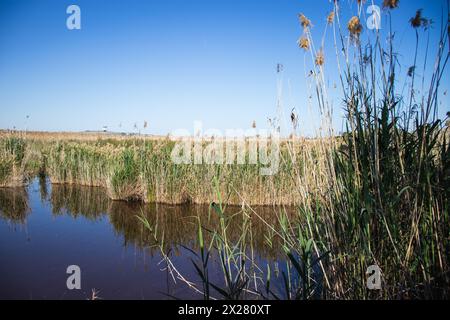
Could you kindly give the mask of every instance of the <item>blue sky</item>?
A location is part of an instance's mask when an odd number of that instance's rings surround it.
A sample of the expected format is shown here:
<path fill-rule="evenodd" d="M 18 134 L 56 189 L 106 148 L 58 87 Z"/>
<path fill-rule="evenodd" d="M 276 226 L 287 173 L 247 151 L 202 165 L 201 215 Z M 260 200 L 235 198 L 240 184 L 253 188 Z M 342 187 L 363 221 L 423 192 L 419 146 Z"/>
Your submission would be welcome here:
<path fill-rule="evenodd" d="M 294 106 L 300 115 L 301 133 L 311 134 L 316 121 L 307 104 L 309 82 L 305 77 L 304 53 L 295 44 L 302 32 L 296 16 L 301 11 L 313 21 L 313 33 L 320 42 L 327 14 L 333 6 L 328 0 L 161 0 L 157 1 L 75 0 L 0 0 L 0 128 L 57 131 L 99 130 L 105 124 L 113 131 L 132 131 L 136 122 L 144 133 L 165 134 L 182 127 L 192 131 L 194 120 L 201 120 L 205 128 L 249 128 L 255 119 L 258 127 L 267 127 L 267 118 L 275 116 L 277 96 L 277 63 L 283 63 L 283 102 L 287 115 Z M 414 33 L 407 23 L 417 8 L 423 8 L 425 16 L 432 18 L 439 24 L 442 10 L 447 5 L 445 0 L 401 1 L 400 9 L 393 11 L 393 21 L 405 73 L 412 60 Z M 71 3 L 81 7 L 81 30 L 67 30 L 66 25 L 66 9 Z M 339 88 L 330 92 L 335 110 L 335 127 L 340 128 L 341 106 Z M 344 15 L 349 17 L 356 12 L 356 1 L 340 0 Z M 327 81 L 334 82 L 337 76 L 335 65 L 331 60 L 326 67 Z M 449 109 L 447 96 L 442 96 L 443 106 L 442 114 Z M 331 54 L 332 43 L 327 42 L 325 53 L 327 59 Z M 431 31 L 431 44 L 436 38 L 437 32 Z M 142 130 L 144 120 L 148 121 L 148 129 Z M 382 21 L 384 27 L 387 19 L 383 13 Z M 443 81 L 448 88 L 447 73 Z M 382 0 L 373 1 L 380 6 Z"/>

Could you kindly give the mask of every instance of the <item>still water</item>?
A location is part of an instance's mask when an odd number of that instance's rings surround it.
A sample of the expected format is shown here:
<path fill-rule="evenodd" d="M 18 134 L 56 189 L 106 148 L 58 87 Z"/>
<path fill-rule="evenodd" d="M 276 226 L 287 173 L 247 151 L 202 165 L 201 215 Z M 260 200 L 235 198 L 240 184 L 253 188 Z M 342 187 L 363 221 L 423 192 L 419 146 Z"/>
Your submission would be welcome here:
<path fill-rule="evenodd" d="M 64 185 L 51 185 L 44 179 L 35 179 L 27 188 L 0 189 L 0 299 L 91 299 L 93 289 L 99 290 L 98 296 L 103 299 L 168 299 L 172 298 L 201 299 L 201 295 L 192 290 L 172 272 L 162 256 L 158 242 L 177 270 L 185 279 L 199 285 L 200 280 L 190 258 L 196 259 L 192 251 L 199 252 L 197 237 L 199 216 L 206 230 L 214 230 L 218 224 L 217 214 L 206 206 L 174 206 L 111 201 L 101 188 Z M 260 285 L 264 284 L 264 272 L 269 264 L 274 275 L 273 283 L 275 287 L 281 286 L 280 270 L 286 265 L 276 238 L 268 244 L 268 227 L 259 219 L 252 217 L 248 252 L 261 268 L 260 277 L 251 279 Z M 230 216 L 235 214 L 230 223 L 229 231 L 232 242 L 242 236 L 243 220 L 240 207 L 226 208 L 226 214 Z M 69 276 L 66 272 L 68 265 L 78 265 L 81 270 L 81 290 L 68 290 L 66 283 Z M 211 254 L 210 281 L 218 285 L 223 284 L 223 277 L 217 255 Z M 270 223 L 275 223 L 277 208 L 257 208 L 257 213 Z M 136 216 L 143 214 L 157 231 L 151 233 Z M 208 231 L 205 236 L 208 242 Z"/>

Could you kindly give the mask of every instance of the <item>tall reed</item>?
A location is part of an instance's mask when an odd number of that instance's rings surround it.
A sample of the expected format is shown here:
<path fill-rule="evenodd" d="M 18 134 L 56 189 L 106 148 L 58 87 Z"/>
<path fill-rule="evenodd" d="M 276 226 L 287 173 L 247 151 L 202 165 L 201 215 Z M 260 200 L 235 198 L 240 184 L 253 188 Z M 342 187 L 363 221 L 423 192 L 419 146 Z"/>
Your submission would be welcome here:
<path fill-rule="evenodd" d="M 442 22 L 433 69 L 427 69 L 428 51 L 424 55 L 421 89 L 416 88 L 415 71 L 419 66 L 416 52 L 413 66 L 408 71 L 409 93 L 405 94 L 397 88 L 398 81 L 403 80 L 398 69 L 393 30 L 388 30 L 387 43 L 383 40 L 380 31 L 374 31 L 363 44 L 362 29 L 358 15 L 351 18 L 347 25 L 347 31 L 341 26 L 339 2 L 334 2 L 333 26 L 337 64 L 339 70 L 347 129 L 340 143 L 329 149 L 324 149 L 324 156 L 328 159 L 327 174 L 330 188 L 326 196 L 301 203 L 299 213 L 306 225 L 307 237 L 312 239 L 318 255 L 325 250 L 330 253 L 329 261 L 321 266 L 325 275 L 326 290 L 335 298 L 440 298 L 449 296 L 450 279 L 449 268 L 450 257 L 449 198 L 449 147 L 447 119 L 438 119 L 439 91 L 440 83 L 449 58 L 447 47 L 448 22 Z M 325 69 L 323 65 L 318 65 L 314 73 L 319 105 L 323 111 L 329 104 L 326 92 Z M 369 291 L 366 286 L 368 265 L 378 265 L 383 272 L 383 290 Z M 430 33 L 429 20 L 422 17 L 417 18 L 417 14 L 411 19 L 419 51 L 419 27 Z M 394 17 L 396 6 L 389 6 L 386 17 L 390 23 Z M 309 45 L 314 48 L 312 35 L 309 29 L 306 33 Z M 293 250 L 302 251 L 295 244 Z M 428 88 L 424 87 L 428 79 Z M 295 239 L 295 234 L 289 238 Z"/>

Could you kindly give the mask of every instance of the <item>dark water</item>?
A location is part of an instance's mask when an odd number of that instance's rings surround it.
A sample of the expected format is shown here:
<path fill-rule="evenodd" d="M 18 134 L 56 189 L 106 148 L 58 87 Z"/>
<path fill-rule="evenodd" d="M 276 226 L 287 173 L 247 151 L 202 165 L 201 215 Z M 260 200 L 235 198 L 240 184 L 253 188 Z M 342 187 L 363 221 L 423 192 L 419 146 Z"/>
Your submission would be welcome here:
<path fill-rule="evenodd" d="M 11 189 L 0 189 L 0 299 L 90 299 L 93 289 L 99 290 L 99 296 L 103 299 L 167 299 L 172 296 L 179 298 L 198 299 L 202 297 L 170 273 L 157 245 L 163 237 L 163 249 L 179 272 L 189 281 L 200 283 L 190 258 L 196 258 L 185 246 L 198 253 L 197 235 L 198 223 L 196 217 L 200 217 L 203 225 L 208 229 L 214 229 L 218 224 L 217 214 L 209 210 L 207 206 L 185 206 L 149 205 L 110 201 L 102 189 L 67 185 L 51 185 L 42 179 L 33 181 L 27 188 Z M 278 270 L 285 265 L 277 239 L 269 246 L 265 238 L 267 226 L 253 216 L 252 221 L 252 238 L 249 242 L 250 253 L 263 271 L 270 264 L 275 285 L 281 283 Z M 236 240 L 242 235 L 243 219 L 239 208 L 227 208 L 227 216 L 236 213 L 229 228 L 231 240 Z M 69 275 L 65 272 L 69 265 L 78 265 L 81 270 L 81 290 L 68 290 L 66 284 Z M 212 282 L 220 285 L 224 282 L 217 256 L 212 254 L 210 276 Z M 276 222 L 275 208 L 261 208 L 256 211 L 269 222 Z M 154 236 L 135 216 L 144 214 L 153 226 L 157 226 L 157 242 Z M 264 271 L 259 274 L 262 279 L 252 279 L 262 285 L 264 281 Z M 208 240 L 208 233 L 204 236 Z"/>

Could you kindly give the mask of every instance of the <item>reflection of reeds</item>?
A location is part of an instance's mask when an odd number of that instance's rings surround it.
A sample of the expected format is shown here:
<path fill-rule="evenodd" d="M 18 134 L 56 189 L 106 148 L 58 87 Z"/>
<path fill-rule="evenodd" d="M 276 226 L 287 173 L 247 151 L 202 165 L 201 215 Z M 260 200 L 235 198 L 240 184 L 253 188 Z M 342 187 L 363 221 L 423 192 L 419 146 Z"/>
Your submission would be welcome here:
<path fill-rule="evenodd" d="M 308 299 L 322 296 L 322 289 L 320 283 L 322 275 L 318 264 L 328 253 L 318 257 L 314 252 L 312 239 L 298 239 L 302 250 L 298 254 L 290 249 L 292 245 L 290 236 L 291 228 L 296 221 L 295 216 L 284 211 L 277 215 L 272 212 L 269 216 L 250 208 L 241 208 L 238 212 L 233 213 L 233 208 L 222 203 L 220 193 L 218 193 L 219 202 L 210 205 L 208 219 L 203 219 L 199 216 L 192 216 L 194 230 L 187 230 L 192 234 L 197 233 L 197 246 L 183 246 L 186 251 L 195 257 L 191 260 L 193 268 L 196 272 L 198 279 L 187 279 L 181 274 L 172 260 L 171 251 L 165 247 L 165 231 L 160 231 L 158 221 L 153 221 L 143 214 L 137 217 L 142 227 L 149 231 L 152 235 L 154 247 L 158 249 L 173 277 L 180 280 L 196 292 L 203 295 L 204 300 L 221 298 L 234 300 L 263 298 L 264 299 L 284 297 L 288 299 Z M 278 261 L 275 265 L 275 274 L 271 275 L 271 264 L 266 259 L 264 268 L 255 253 L 258 248 L 254 246 L 253 239 L 258 238 L 258 224 L 265 227 L 261 232 L 265 237 L 265 245 L 273 249 L 275 233 L 282 245 L 277 245 L 277 252 L 285 251 L 290 262 L 285 260 L 286 266 L 282 272 L 282 279 L 279 275 Z M 277 289 L 272 282 L 284 282 L 284 290 Z M 215 270 L 221 275 L 211 280 L 210 276 Z M 291 263 L 295 272 L 290 270 Z M 216 179 L 216 192 L 218 185 Z"/>
<path fill-rule="evenodd" d="M 26 222 L 27 217 L 31 211 L 29 205 L 28 199 L 28 195 L 25 189 L 21 188 L 0 188 L 0 217 L 12 222 L 22 224 Z"/>
<path fill-rule="evenodd" d="M 155 244 L 154 237 L 135 216 L 143 216 L 153 226 L 158 229 L 159 236 L 164 235 L 165 250 L 182 245 L 187 245 L 196 251 L 199 245 L 196 241 L 197 227 L 197 218 L 207 230 L 216 230 L 220 224 L 220 220 L 218 216 L 209 212 L 208 206 L 191 205 L 187 206 L 182 205 L 172 206 L 152 204 L 146 205 L 121 202 L 111 202 L 108 212 L 115 231 L 124 237 L 124 245 L 134 244 L 141 248 L 147 247 L 151 249 Z M 254 216 L 252 223 L 253 238 L 246 240 L 252 241 L 252 245 L 261 257 L 276 258 L 280 256 L 281 243 L 279 237 L 273 237 L 271 246 L 267 246 L 266 235 L 268 231 L 266 225 Z M 228 235 L 231 241 L 237 242 L 244 232 L 243 225 L 243 217 L 240 207 L 229 207 L 230 222 L 230 230 Z M 261 207 L 256 209 L 259 214 L 275 224 L 277 220 L 272 208 Z M 205 240 L 210 241 L 212 236 L 209 232 L 204 234 Z"/>
<path fill-rule="evenodd" d="M 110 201 L 102 189 L 93 187 L 66 185 L 53 185 L 51 192 L 50 201 L 52 205 L 52 210 L 55 215 L 60 215 L 67 214 L 75 218 L 81 216 L 93 220 L 97 219 L 107 212 L 108 206 Z"/>
<path fill-rule="evenodd" d="M 219 216 L 210 214 L 208 206 L 194 205 L 181 205 L 171 206 L 159 204 L 145 204 L 137 202 L 111 201 L 103 188 L 72 185 L 62 185 L 54 184 L 51 189 L 50 201 L 54 215 L 61 215 L 66 214 L 74 218 L 84 217 L 93 221 L 104 216 L 108 216 L 116 234 L 124 238 L 124 245 L 134 245 L 142 249 L 149 247 L 153 252 L 154 238 L 150 232 L 146 230 L 136 217 L 138 215 L 144 215 L 151 225 L 157 225 L 160 233 L 164 235 L 167 248 L 175 248 L 181 245 L 188 245 L 195 249 L 198 244 L 194 241 L 197 228 L 195 217 L 199 218 L 206 228 L 213 230 L 219 225 Z M 274 258 L 280 254 L 280 239 L 276 237 L 271 237 L 271 244 L 267 247 L 267 226 L 254 216 L 252 220 L 252 230 L 254 234 L 252 247 L 262 256 Z M 229 207 L 229 213 L 233 217 L 230 221 L 230 240 L 237 241 L 243 233 L 242 225 L 243 214 L 238 214 L 243 210 L 239 207 Z M 261 216 L 271 223 L 276 224 L 277 220 L 273 207 L 261 207 L 256 209 Z M 204 239 L 210 239 L 210 235 L 206 234 Z"/>
<path fill-rule="evenodd" d="M 44 175 L 40 175 L 39 178 L 39 190 L 42 203 L 48 200 L 48 186 L 46 177 Z"/>

